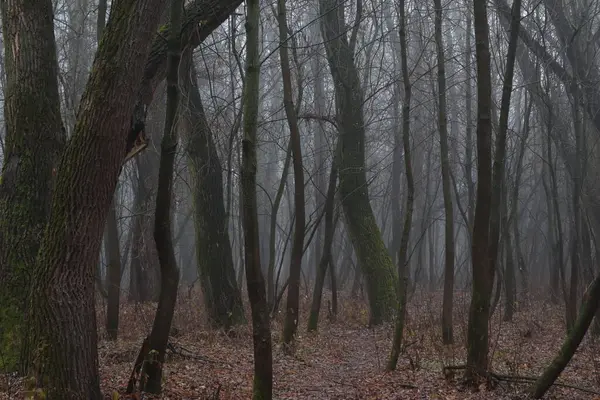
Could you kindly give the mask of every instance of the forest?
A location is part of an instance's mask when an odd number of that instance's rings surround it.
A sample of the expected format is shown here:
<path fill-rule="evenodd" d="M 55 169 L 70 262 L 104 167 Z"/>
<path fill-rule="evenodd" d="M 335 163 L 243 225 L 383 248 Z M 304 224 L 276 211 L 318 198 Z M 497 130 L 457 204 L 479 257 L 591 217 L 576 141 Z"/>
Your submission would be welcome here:
<path fill-rule="evenodd" d="M 600 150 L 600 0 L 1 0 L 0 119 L 0 400 L 283 399 L 600 399 Z"/>

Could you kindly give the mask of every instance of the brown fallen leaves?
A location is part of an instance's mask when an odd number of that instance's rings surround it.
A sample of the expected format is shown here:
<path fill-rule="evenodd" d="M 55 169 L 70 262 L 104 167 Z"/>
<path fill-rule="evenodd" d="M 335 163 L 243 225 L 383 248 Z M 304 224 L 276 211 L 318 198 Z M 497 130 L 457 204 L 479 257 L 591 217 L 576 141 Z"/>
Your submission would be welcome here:
<path fill-rule="evenodd" d="M 403 399 L 476 400 L 525 399 L 525 385 L 501 382 L 491 391 L 483 386 L 476 391 L 462 387 L 460 373 L 445 377 L 442 371 L 444 366 L 464 363 L 468 296 L 457 292 L 454 321 L 456 345 L 441 346 L 440 312 L 441 306 L 441 293 L 416 294 L 411 300 L 403 353 L 397 371 L 387 373 L 383 371 L 390 349 L 392 325 L 367 328 L 368 315 L 363 300 L 343 298 L 336 323 L 326 320 L 326 310 L 322 316 L 319 333 L 306 334 L 306 312 L 308 305 L 305 300 L 294 356 L 285 356 L 280 348 L 281 314 L 273 320 L 274 360 L 274 396 L 278 399 Z M 191 299 L 186 296 L 179 302 L 175 322 L 179 334 L 171 340 L 173 345 L 166 364 L 164 391 L 160 396 L 151 397 L 144 394 L 144 399 L 250 399 L 253 373 L 251 327 L 237 327 L 233 335 L 207 330 L 199 293 L 194 293 Z M 563 309 L 539 302 L 522 306 L 512 322 L 502 322 L 500 305 L 490 325 L 491 353 L 494 371 L 506 375 L 537 375 L 555 354 L 564 336 Z M 101 383 L 106 399 L 125 398 L 123 394 L 139 345 L 149 330 L 155 306 L 151 304 L 140 305 L 122 304 L 119 341 L 107 342 L 103 338 L 99 344 Z M 560 381 L 600 391 L 600 342 L 589 334 Z M 0 399 L 17 398 L 20 384 L 18 379 L 0 376 Z M 571 389 L 553 388 L 548 395 L 548 399 L 594 399 L 599 397 Z M 98 311 L 99 326 L 104 319 L 103 311 Z"/>

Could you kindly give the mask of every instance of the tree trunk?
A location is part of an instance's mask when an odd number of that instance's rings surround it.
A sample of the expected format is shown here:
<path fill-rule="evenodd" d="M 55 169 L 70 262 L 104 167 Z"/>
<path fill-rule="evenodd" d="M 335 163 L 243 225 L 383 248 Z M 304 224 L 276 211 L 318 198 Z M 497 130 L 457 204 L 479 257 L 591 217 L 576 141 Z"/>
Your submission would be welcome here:
<path fill-rule="evenodd" d="M 488 326 L 490 306 L 490 298 L 493 288 L 494 273 L 490 269 L 489 255 L 490 235 L 490 209 L 492 190 L 492 167 L 491 82 L 489 45 L 489 32 L 486 3 L 481 0 L 473 0 L 476 49 L 477 81 L 477 127 L 476 131 L 477 145 L 477 190 L 473 232 L 472 255 L 472 296 L 469 313 L 469 320 L 467 332 L 468 351 L 467 360 L 467 375 L 470 379 L 487 370 L 488 358 Z"/>
<path fill-rule="evenodd" d="M 172 0 L 170 8 L 170 16 L 171 26 L 175 28 L 171 30 L 168 39 L 167 90 L 167 97 L 164 130 L 161 146 L 161 154 L 156 201 L 154 235 L 160 266 L 161 278 L 160 295 L 151 333 L 149 339 L 149 350 L 142 370 L 141 389 L 150 393 L 157 394 L 161 392 L 163 378 L 162 374 L 169 337 L 176 304 L 179 275 L 172 234 L 172 220 L 173 179 L 178 136 L 177 138 L 178 123 L 177 119 L 180 97 L 178 74 L 181 57 L 181 38 L 179 32 L 182 18 L 183 0 Z"/>
<path fill-rule="evenodd" d="M 131 130 L 132 106 L 137 88 L 140 83 L 150 43 L 158 23 L 158 14 L 165 4 L 165 0 L 120 0 L 112 3 L 110 21 L 104 33 L 81 104 L 77 124 L 59 165 L 49 222 L 42 240 L 33 281 L 30 330 L 32 337 L 28 350 L 31 371 L 38 385 L 46 390 L 46 398 L 50 400 L 101 399 L 99 383 L 94 285 L 94 272 L 101 244 L 106 215 L 110 207 L 120 171 L 126 154 L 127 139 L 123 133 Z"/>
<path fill-rule="evenodd" d="M 233 261 L 233 256 L 226 219 L 223 190 L 222 168 L 204 110 L 196 78 L 196 69 L 192 66 L 183 78 L 187 81 L 183 84 L 188 91 L 189 110 L 183 122 L 187 127 L 188 137 L 186 148 L 191 173 L 195 219 L 196 253 L 199 277 L 206 305 L 212 324 L 216 327 L 228 329 L 232 326 L 245 321 L 241 294 L 236 279 Z"/>
<path fill-rule="evenodd" d="M 328 267 L 330 269 L 331 277 L 332 291 L 335 290 L 334 282 L 335 276 L 333 269 L 333 260 L 331 252 L 335 231 L 334 212 L 334 207 L 337 178 L 337 167 L 336 162 L 339 162 L 339 156 L 336 157 L 339 151 L 339 147 L 337 145 L 332 164 L 326 196 L 325 209 L 325 233 L 322 252 L 313 292 L 313 296 L 308 323 L 308 331 L 316 331 L 318 327 L 318 323 L 322 297 L 322 293 Z"/>
<path fill-rule="evenodd" d="M 302 148 L 297 116 L 293 101 L 291 74 L 289 58 L 286 42 L 288 33 L 285 0 L 278 0 L 278 20 L 280 44 L 279 48 L 284 90 L 284 106 L 290 132 L 290 140 L 293 156 L 295 226 L 294 239 L 291 254 L 290 274 L 285 319 L 283 333 L 283 345 L 290 345 L 297 330 L 299 318 L 300 280 L 305 230 L 305 214 L 304 177 L 302 159 Z"/>
<path fill-rule="evenodd" d="M 260 6 L 258 0 L 247 0 L 246 39 L 246 73 L 243 97 L 244 105 L 244 133 L 242 145 L 241 188 L 242 192 L 245 268 L 248 294 L 251 306 L 253 331 L 254 365 L 253 400 L 270 400 L 272 396 L 272 354 L 270 320 L 264 278 L 261 269 L 257 209 L 256 186 L 257 156 L 256 152 L 257 142 L 257 121 L 259 109 L 259 84 L 260 72 L 259 39 Z"/>
<path fill-rule="evenodd" d="M 0 4 L 5 52 L 6 84 L 4 88 L 4 112 L 6 131 L 3 153 L 2 176 L 0 182 L 0 355 L 0 370 L 11 370 L 18 369 L 25 374 L 26 360 L 19 361 L 19 354 L 28 334 L 24 320 L 29 300 L 29 291 L 40 241 L 49 216 L 51 195 L 57 161 L 64 148 L 65 134 L 60 115 L 60 103 L 57 79 L 58 67 L 54 34 L 52 5 L 50 0 L 41 0 L 33 3 L 22 0 L 6 0 Z"/>
<path fill-rule="evenodd" d="M 589 327 L 600 302 L 600 275 L 598 275 L 590 285 L 587 290 L 580 311 L 573 328 L 564 342 L 558 354 L 532 387 L 531 391 L 533 398 L 537 399 L 541 398 L 556 380 L 567 365 L 573 356 L 584 337 Z"/>
<path fill-rule="evenodd" d="M 452 200 L 452 191 L 450 179 L 450 166 L 448 152 L 447 108 L 446 105 L 446 81 L 444 52 L 442 34 L 442 17 L 443 13 L 441 0 L 434 0 L 435 14 L 435 37 L 437 52 L 438 80 L 438 99 L 439 103 L 438 112 L 438 124 L 440 139 L 440 146 L 443 192 L 445 216 L 445 256 L 444 279 L 444 286 L 442 318 L 442 339 L 444 344 L 453 344 L 452 316 L 453 303 L 455 247 L 454 240 L 454 219 Z"/>
<path fill-rule="evenodd" d="M 340 178 L 339 190 L 350 236 L 358 258 L 358 263 L 363 271 L 367 285 L 367 291 L 370 309 L 370 323 L 376 325 L 388 320 L 393 316 L 396 294 L 396 278 L 392 261 L 383 241 L 373 213 L 369 198 L 365 167 L 365 128 L 363 112 L 364 98 L 357 70 L 355 65 L 353 52 L 346 36 L 340 0 L 320 0 L 321 24 L 329 66 L 334 82 L 336 94 L 336 115 L 339 122 L 341 147 Z"/>
<path fill-rule="evenodd" d="M 400 24 L 399 31 L 401 54 L 401 65 L 404 88 L 404 98 L 402 112 L 402 133 L 405 167 L 405 172 L 407 184 L 406 212 L 398 255 L 398 262 L 399 288 L 396 320 L 392 347 L 390 356 L 387 367 L 388 370 L 395 370 L 400 352 L 402 343 L 404 326 L 406 314 L 406 305 L 408 294 L 408 284 L 409 276 L 408 265 L 409 257 L 408 250 L 412 223 L 414 196 L 415 192 L 411 161 L 410 134 L 410 112 L 412 88 L 410 81 L 410 77 L 407 62 L 408 54 L 406 35 L 406 29 L 405 0 L 400 0 L 398 8 Z"/>

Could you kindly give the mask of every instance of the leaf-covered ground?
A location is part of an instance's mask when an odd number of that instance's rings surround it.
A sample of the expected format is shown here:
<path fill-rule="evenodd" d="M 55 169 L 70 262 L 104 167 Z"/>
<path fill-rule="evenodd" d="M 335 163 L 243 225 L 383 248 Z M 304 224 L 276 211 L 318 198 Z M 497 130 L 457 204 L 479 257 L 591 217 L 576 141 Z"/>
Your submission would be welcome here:
<path fill-rule="evenodd" d="M 274 362 L 274 398 L 283 399 L 525 399 L 528 385 L 499 381 L 493 390 L 482 386 L 476 391 L 462 387 L 460 370 L 452 376 L 443 372 L 443 366 L 463 364 L 465 357 L 465 336 L 467 321 L 468 299 L 463 293 L 457 293 L 455 299 L 455 346 L 441 346 L 440 325 L 441 293 L 416 294 L 411 300 L 403 353 L 397 371 L 386 373 L 384 369 L 390 348 L 392 325 L 371 329 L 366 326 L 368 318 L 366 306 L 362 300 L 344 298 L 341 302 L 337 322 L 327 319 L 327 309 L 322 312 L 319 333 L 306 334 L 306 312 L 303 312 L 294 357 L 284 355 L 280 348 L 281 314 L 273 320 Z M 172 342 L 175 353 L 171 353 L 166 367 L 164 393 L 155 399 L 250 399 L 253 367 L 251 331 L 249 327 L 238 328 L 230 336 L 207 329 L 199 294 L 189 296 L 187 291 L 182 291 L 174 324 L 176 329 Z M 523 305 L 511 323 L 502 321 L 502 306 L 498 307 L 491 324 L 491 348 L 495 372 L 502 375 L 537 376 L 556 353 L 564 336 L 563 309 L 539 302 Z M 119 340 L 115 343 L 104 340 L 103 328 L 104 312 L 98 312 L 100 338 L 99 350 L 102 388 L 108 399 L 116 392 L 123 393 L 141 342 L 151 328 L 155 304 L 138 305 L 122 304 Z M 600 340 L 588 335 L 575 357 L 560 379 L 563 383 L 600 392 Z M 600 395 L 575 389 L 557 387 L 548 392 L 547 399 L 600 399 Z M 20 381 L 0 376 L 0 398 L 22 398 Z M 309 301 L 304 298 L 304 311 Z"/>

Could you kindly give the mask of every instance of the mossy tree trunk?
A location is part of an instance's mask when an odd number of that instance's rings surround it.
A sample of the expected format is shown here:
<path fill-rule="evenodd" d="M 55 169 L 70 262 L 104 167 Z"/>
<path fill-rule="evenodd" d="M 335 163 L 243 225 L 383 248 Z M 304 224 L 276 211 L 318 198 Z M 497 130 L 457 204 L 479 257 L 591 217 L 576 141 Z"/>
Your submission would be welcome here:
<path fill-rule="evenodd" d="M 370 310 L 370 324 L 379 324 L 393 316 L 396 302 L 396 276 L 391 258 L 386 248 L 377 225 L 369 199 L 365 165 L 365 128 L 363 112 L 364 97 L 354 59 L 353 51 L 348 40 L 342 11 L 343 7 L 341 0 L 320 0 L 321 23 L 329 67 L 335 87 L 336 112 L 340 131 L 341 150 L 339 191 L 350 236 L 366 281 Z"/>
<path fill-rule="evenodd" d="M 0 370 L 12 370 L 17 368 L 24 372 L 24 364 L 19 365 L 19 351 L 27 333 L 23 326 L 23 317 L 26 313 L 29 291 L 40 241 L 48 218 L 53 182 L 53 172 L 64 146 L 65 136 L 60 114 L 60 104 L 57 79 L 58 68 L 54 35 L 52 4 L 50 0 L 31 2 L 20 0 L 8 0 L 0 3 L 5 51 L 6 85 L 4 92 L 4 111 L 6 130 L 2 175 L 0 183 Z"/>
<path fill-rule="evenodd" d="M 196 236 L 196 252 L 199 276 L 208 313 L 214 326 L 227 329 L 234 325 L 245 322 L 241 293 L 236 280 L 233 258 L 224 203 L 222 167 L 202 103 L 196 77 L 196 71 L 191 61 L 189 71 L 185 73 L 183 86 L 187 91 L 187 95 L 189 111 L 184 119 L 188 133 L 186 149 L 190 171 Z"/>
<path fill-rule="evenodd" d="M 82 100 L 75 130 L 62 156 L 58 169 L 50 216 L 39 251 L 33 282 L 30 331 L 31 335 L 27 355 L 38 386 L 44 387 L 47 400 L 102 399 L 99 384 L 96 320 L 94 293 L 94 275 L 102 240 L 103 229 L 126 153 L 127 137 L 122 132 L 130 132 L 133 105 L 158 20 L 158 11 L 165 6 L 166 0 L 119 0 L 112 3 L 109 23 L 104 32 Z"/>
<path fill-rule="evenodd" d="M 246 48 L 245 82 L 243 94 L 243 127 L 241 181 L 244 242 L 244 257 L 248 295 L 251 307 L 253 335 L 254 361 L 253 400 L 270 400 L 272 396 L 272 344 L 269 311 L 267 300 L 265 282 L 261 269 L 259 233 L 257 209 L 256 183 L 257 161 L 257 123 L 259 108 L 259 91 L 260 67 L 259 44 L 260 12 L 259 0 L 247 0 L 247 15 L 245 24 L 247 41 Z"/>

